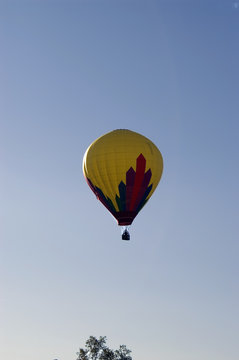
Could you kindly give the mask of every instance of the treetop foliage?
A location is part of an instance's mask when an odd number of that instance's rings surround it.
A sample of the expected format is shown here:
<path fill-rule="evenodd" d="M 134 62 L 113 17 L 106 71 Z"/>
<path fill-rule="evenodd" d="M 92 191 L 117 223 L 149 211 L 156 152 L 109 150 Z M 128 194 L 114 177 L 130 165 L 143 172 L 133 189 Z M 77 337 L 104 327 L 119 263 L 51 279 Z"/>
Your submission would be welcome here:
<path fill-rule="evenodd" d="M 119 349 L 117 350 L 113 350 L 106 346 L 106 337 L 99 337 L 99 339 L 93 336 L 90 336 L 88 340 L 87 340 L 85 344 L 85 348 L 80 348 L 78 353 L 77 351 L 78 356 L 76 360 L 132 360 L 132 357 L 130 356 L 131 350 L 127 349 L 125 345 L 120 345 Z"/>

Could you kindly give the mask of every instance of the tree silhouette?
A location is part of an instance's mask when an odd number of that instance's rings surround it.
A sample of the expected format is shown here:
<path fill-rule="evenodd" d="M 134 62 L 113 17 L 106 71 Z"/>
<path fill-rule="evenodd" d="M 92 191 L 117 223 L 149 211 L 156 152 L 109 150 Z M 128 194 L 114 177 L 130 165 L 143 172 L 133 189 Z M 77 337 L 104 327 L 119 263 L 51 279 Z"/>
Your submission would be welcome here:
<path fill-rule="evenodd" d="M 130 356 L 131 350 L 127 349 L 125 345 L 120 345 L 119 349 L 117 350 L 113 350 L 107 347 L 106 344 L 106 337 L 99 337 L 99 339 L 93 336 L 90 336 L 88 340 L 87 340 L 85 344 L 85 348 L 80 348 L 78 353 L 77 351 L 78 356 L 76 360 L 132 360 L 132 357 Z"/>

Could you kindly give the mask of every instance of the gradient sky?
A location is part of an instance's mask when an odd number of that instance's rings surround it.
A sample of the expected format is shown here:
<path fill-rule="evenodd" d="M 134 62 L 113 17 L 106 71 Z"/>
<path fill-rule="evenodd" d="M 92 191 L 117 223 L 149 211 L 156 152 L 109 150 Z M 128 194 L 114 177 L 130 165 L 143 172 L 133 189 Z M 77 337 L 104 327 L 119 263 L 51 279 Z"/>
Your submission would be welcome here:
<path fill-rule="evenodd" d="M 230 0 L 154 1 L 149 0 L 7 1 L 0 2 L 1 77 L 0 138 L 1 168 L 1 333 L 0 358 L 6 360 L 74 360 L 79 349 L 90 335 L 108 337 L 108 345 L 114 348 L 125 343 L 136 360 L 238 360 L 239 306 L 238 261 L 239 217 L 238 166 L 239 144 L 239 4 Z M 131 226 L 131 242 L 121 241 L 120 228 L 89 189 L 82 174 L 82 158 L 88 145 L 98 137 L 116 128 L 127 128 L 145 135 L 159 147 L 164 159 L 164 173 L 157 190 Z"/>

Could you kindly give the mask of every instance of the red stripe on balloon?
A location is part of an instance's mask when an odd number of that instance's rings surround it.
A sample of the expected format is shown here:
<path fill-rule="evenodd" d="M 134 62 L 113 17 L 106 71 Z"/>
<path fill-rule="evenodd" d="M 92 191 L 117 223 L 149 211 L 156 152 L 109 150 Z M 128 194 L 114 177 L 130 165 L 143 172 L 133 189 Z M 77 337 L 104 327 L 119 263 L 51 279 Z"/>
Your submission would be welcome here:
<path fill-rule="evenodd" d="M 145 172 L 146 164 L 146 160 L 142 154 L 140 154 L 136 162 L 136 171 L 135 178 L 132 195 L 130 203 L 130 211 L 136 210 L 135 209 L 135 204 L 143 181 Z"/>
<path fill-rule="evenodd" d="M 129 211 L 130 209 L 130 204 L 133 190 L 135 179 L 135 172 L 133 168 L 132 167 L 127 171 L 126 176 L 126 210 Z"/>
<path fill-rule="evenodd" d="M 151 169 L 149 169 L 144 175 L 144 176 L 140 189 L 138 193 L 137 200 L 136 200 L 134 209 L 136 210 L 142 199 L 145 193 L 150 182 L 151 176 L 152 176 Z"/>

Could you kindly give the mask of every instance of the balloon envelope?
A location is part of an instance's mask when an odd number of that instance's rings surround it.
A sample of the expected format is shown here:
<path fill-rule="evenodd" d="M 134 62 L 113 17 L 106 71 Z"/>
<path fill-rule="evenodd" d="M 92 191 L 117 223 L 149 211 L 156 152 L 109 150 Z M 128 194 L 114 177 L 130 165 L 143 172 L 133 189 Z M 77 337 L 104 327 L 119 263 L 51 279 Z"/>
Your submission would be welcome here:
<path fill-rule="evenodd" d="M 158 148 L 147 138 L 133 131 L 123 129 L 119 129 L 106 134 L 102 136 L 93 142 L 86 151 L 83 160 L 83 172 L 88 184 L 97 197 L 117 220 L 119 225 L 130 225 L 136 216 L 152 195 L 156 188 L 160 180 L 163 169 L 163 161 L 162 156 Z"/>

